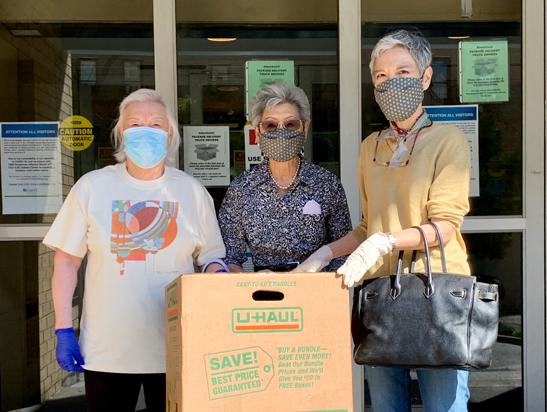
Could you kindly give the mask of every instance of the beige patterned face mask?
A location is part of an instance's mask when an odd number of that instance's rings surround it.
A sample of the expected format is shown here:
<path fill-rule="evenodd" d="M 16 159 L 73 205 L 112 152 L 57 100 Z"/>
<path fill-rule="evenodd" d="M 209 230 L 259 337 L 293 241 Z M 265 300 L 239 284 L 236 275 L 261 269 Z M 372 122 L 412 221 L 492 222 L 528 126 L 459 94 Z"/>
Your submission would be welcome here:
<path fill-rule="evenodd" d="M 375 99 L 383 113 L 388 120 L 398 122 L 403 121 L 409 118 L 414 114 L 424 97 L 423 83 L 421 78 L 397 77 L 385 81 L 376 86 L 374 90 Z"/>
<path fill-rule="evenodd" d="M 284 162 L 296 157 L 301 151 L 305 142 L 305 133 L 302 131 L 293 131 L 285 129 L 278 129 L 268 132 L 260 133 L 259 145 L 261 150 L 265 156 L 272 160 L 279 162 Z"/>

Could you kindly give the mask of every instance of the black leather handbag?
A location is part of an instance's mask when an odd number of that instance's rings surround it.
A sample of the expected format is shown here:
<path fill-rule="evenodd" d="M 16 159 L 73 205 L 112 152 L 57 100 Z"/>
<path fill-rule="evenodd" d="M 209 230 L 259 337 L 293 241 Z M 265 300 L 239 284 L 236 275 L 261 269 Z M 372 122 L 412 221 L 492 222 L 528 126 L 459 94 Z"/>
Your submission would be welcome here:
<path fill-rule="evenodd" d="M 440 231 L 435 224 L 431 223 L 437 234 L 441 255 L 443 273 L 432 273 L 429 248 L 423 228 L 417 227 L 424 239 L 425 255 L 425 273 L 414 273 L 416 250 L 413 254 L 409 274 L 402 274 L 403 250 L 399 254 L 397 269 L 394 275 L 372 279 L 363 283 L 355 295 L 352 324 L 352 332 L 355 345 L 354 360 L 357 364 L 418 369 L 452 368 L 459 369 L 483 369 L 490 366 L 493 347 L 497 338 L 499 302 L 498 286 L 479 282 L 473 276 L 448 274 Z"/>

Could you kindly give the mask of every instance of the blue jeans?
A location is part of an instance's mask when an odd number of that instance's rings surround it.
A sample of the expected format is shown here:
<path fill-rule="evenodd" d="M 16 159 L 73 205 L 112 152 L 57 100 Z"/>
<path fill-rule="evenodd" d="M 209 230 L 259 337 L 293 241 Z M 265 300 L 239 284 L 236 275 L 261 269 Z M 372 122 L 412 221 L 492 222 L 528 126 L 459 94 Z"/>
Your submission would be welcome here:
<path fill-rule="evenodd" d="M 468 371 L 448 369 L 436 369 L 434 370 L 416 370 L 424 412 L 467 412 L 467 403 L 469 398 L 468 381 Z M 372 408 L 372 412 L 411 412 L 411 378 L 409 369 L 365 366 L 365 371 L 370 393 Z"/>

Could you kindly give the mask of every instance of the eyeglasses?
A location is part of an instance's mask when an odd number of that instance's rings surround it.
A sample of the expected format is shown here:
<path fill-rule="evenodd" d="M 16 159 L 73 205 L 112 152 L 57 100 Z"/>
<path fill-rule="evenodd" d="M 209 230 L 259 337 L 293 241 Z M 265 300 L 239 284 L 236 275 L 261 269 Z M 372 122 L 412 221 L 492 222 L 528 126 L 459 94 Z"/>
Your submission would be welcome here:
<path fill-rule="evenodd" d="M 275 130 L 279 128 L 283 128 L 292 131 L 298 131 L 303 125 L 302 120 L 298 119 L 288 119 L 283 121 L 269 120 L 264 121 L 258 124 L 265 132 L 270 132 Z"/>
<path fill-rule="evenodd" d="M 403 167 L 407 165 L 408 165 L 411 156 L 420 132 L 423 129 L 430 127 L 433 124 L 431 123 L 419 129 L 417 132 L 411 147 L 410 151 L 407 156 L 407 158 L 404 163 L 403 163 L 398 167 Z M 390 161 L 381 162 L 377 160 L 377 152 L 379 141 L 376 141 L 375 149 L 374 153 L 373 162 L 380 165 L 385 166 L 389 166 L 390 162 Z"/>
<path fill-rule="evenodd" d="M 376 141 L 375 149 L 374 153 L 373 162 L 379 165 L 385 166 L 389 166 L 390 165 L 390 161 L 381 162 L 377 160 L 377 152 L 379 141 Z M 418 136 L 417 134 L 414 140 L 410 151 L 407 156 L 407 159 L 398 167 L 403 167 L 407 165 L 408 165 L 411 156 Z"/>

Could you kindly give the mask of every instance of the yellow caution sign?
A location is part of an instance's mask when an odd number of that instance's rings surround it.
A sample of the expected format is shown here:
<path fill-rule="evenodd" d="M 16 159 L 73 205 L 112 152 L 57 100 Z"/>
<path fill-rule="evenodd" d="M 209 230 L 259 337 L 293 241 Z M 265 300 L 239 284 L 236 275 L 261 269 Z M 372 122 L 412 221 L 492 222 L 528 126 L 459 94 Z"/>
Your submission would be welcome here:
<path fill-rule="evenodd" d="M 90 146 L 94 138 L 92 123 L 84 117 L 75 115 L 68 117 L 60 124 L 59 135 L 62 144 L 67 148 L 74 151 L 79 151 L 84 150 Z"/>

